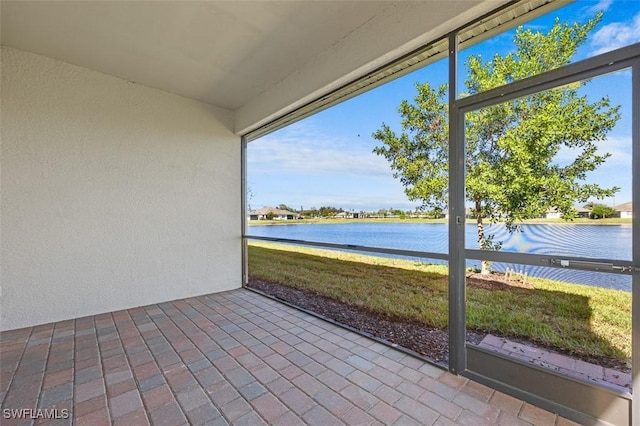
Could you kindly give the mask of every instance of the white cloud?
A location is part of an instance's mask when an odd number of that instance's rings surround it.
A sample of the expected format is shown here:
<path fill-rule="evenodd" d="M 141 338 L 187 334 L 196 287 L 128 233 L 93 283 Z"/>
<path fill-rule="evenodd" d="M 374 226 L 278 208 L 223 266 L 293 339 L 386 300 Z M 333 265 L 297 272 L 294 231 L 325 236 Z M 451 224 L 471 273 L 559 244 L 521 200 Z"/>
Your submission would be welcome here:
<path fill-rule="evenodd" d="M 353 140 L 346 140 L 339 137 L 332 137 L 316 131 L 312 126 L 302 124 L 293 126 L 249 144 L 248 149 L 248 158 L 249 172 L 264 174 L 276 173 L 280 174 L 289 173 L 312 175 L 378 176 L 390 176 L 391 172 L 388 164 L 385 159 L 372 153 L 372 147 L 366 141 L 354 136 Z"/>
<path fill-rule="evenodd" d="M 631 168 L 631 148 L 632 146 L 631 137 L 618 138 L 614 137 L 610 137 L 604 142 L 599 145 L 599 153 L 609 153 L 612 155 L 606 160 L 605 165 L 618 167 L 626 167 Z"/>
<path fill-rule="evenodd" d="M 595 170 L 588 173 L 585 182 L 598 184 L 605 188 L 616 186 L 621 189 L 617 194 L 606 201 L 607 204 L 615 204 L 617 199 L 618 204 L 631 198 L 631 179 L 632 175 L 631 160 L 631 137 L 610 137 L 605 141 L 599 142 L 598 154 L 611 153 L 610 157 L 606 159 L 604 163 Z M 568 164 L 575 159 L 576 152 L 566 148 L 561 149 L 556 158 L 556 163 L 563 166 Z"/>
<path fill-rule="evenodd" d="M 589 8 L 588 13 L 593 14 L 597 13 L 601 11 L 607 11 L 611 5 L 613 1 L 614 0 L 600 0 L 598 3 L 593 6 Z"/>
<path fill-rule="evenodd" d="M 368 135 L 339 136 L 339 132 L 316 125 L 311 121 L 305 120 L 253 142 L 248 145 L 248 183 L 252 190 L 251 207 L 272 205 L 284 202 L 292 206 L 317 207 L 330 205 L 343 208 L 368 211 L 391 207 L 403 209 L 414 209 L 419 203 L 408 202 L 400 182 L 392 177 L 392 172 L 386 160 L 371 151 L 376 144 Z"/>
<path fill-rule="evenodd" d="M 601 155 L 608 153 L 611 155 L 600 168 L 609 167 L 614 167 L 618 170 L 631 167 L 631 137 L 610 137 L 603 141 L 597 143 L 598 147 L 598 154 Z M 555 158 L 555 163 L 563 166 L 573 162 L 579 152 L 574 149 L 562 147 Z"/>
<path fill-rule="evenodd" d="M 615 22 L 604 26 L 593 34 L 591 45 L 593 49 L 593 54 L 596 55 L 635 43 L 640 42 L 640 12 L 632 20 L 625 22 Z"/>

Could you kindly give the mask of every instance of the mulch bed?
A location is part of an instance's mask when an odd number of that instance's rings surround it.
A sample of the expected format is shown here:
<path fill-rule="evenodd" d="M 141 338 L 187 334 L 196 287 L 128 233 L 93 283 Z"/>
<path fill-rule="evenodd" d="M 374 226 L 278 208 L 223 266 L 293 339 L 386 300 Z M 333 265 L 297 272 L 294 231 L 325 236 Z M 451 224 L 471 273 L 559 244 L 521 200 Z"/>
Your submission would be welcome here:
<path fill-rule="evenodd" d="M 429 327 L 423 324 L 412 322 L 408 322 L 385 316 L 362 307 L 352 305 L 309 291 L 298 290 L 279 283 L 265 281 L 251 278 L 249 282 L 249 287 L 301 308 L 318 314 L 359 331 L 407 349 L 420 355 L 431 361 L 444 366 L 448 365 L 448 329 L 440 329 Z M 484 277 L 479 274 L 470 274 L 467 278 L 467 284 L 476 287 L 488 289 L 504 289 L 511 286 L 520 287 L 529 287 L 518 281 L 507 281 L 501 276 Z M 588 362 L 625 372 L 630 372 L 630 366 L 623 361 L 607 357 L 583 356 L 576 354 L 564 353 Z M 467 330 L 467 341 L 473 344 L 479 344 L 487 334 Z M 512 341 L 532 344 L 525 340 L 508 337 Z"/>

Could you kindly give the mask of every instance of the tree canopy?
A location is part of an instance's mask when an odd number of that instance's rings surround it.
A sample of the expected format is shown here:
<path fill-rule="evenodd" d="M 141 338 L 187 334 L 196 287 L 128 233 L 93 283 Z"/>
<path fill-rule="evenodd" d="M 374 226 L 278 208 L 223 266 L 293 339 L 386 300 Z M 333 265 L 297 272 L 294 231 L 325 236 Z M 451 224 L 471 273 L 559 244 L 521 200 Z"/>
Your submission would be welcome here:
<path fill-rule="evenodd" d="M 288 206 L 287 204 L 282 203 L 280 204 L 279 204 L 277 208 L 281 210 L 284 210 L 292 212 L 296 212 L 296 209 L 293 208 Z"/>
<path fill-rule="evenodd" d="M 615 217 L 617 213 L 613 207 L 607 206 L 603 204 L 593 204 L 590 212 L 589 217 L 593 219 L 601 219 Z"/>
<path fill-rule="evenodd" d="M 483 218 L 493 222 L 503 219 L 510 231 L 516 230 L 520 221 L 541 216 L 551 208 L 557 208 L 566 220 L 575 217 L 574 203 L 587 201 L 591 197 L 602 198 L 610 196 L 618 190 L 586 182 L 587 174 L 603 164 L 610 154 L 598 152 L 598 144 L 606 140 L 606 136 L 620 117 L 617 106 L 612 106 L 608 97 L 592 101 L 579 90 L 589 81 L 583 81 L 470 112 L 465 117 L 466 156 L 465 160 L 466 194 L 478 226 L 478 241 L 481 249 L 499 249 L 501 244 L 484 235 Z M 446 206 L 448 199 L 449 140 L 447 86 L 434 87 L 428 83 L 416 84 L 417 93 L 413 103 L 402 101 L 398 109 L 401 116 L 402 131 L 398 134 L 384 123 L 372 136 L 383 145 L 375 147 L 374 152 L 388 160 L 396 178 L 400 179 L 410 200 L 422 202 L 424 207 L 439 208 Z M 465 95 L 475 94 L 568 64 L 601 18 L 599 14 L 585 23 L 566 24 L 557 20 L 547 33 L 537 32 L 520 27 L 515 31 L 514 42 L 515 51 L 504 55 L 496 54 L 486 63 L 480 55 L 471 55 L 466 62 Z M 483 272 L 488 272 L 488 264 L 483 263 Z"/>

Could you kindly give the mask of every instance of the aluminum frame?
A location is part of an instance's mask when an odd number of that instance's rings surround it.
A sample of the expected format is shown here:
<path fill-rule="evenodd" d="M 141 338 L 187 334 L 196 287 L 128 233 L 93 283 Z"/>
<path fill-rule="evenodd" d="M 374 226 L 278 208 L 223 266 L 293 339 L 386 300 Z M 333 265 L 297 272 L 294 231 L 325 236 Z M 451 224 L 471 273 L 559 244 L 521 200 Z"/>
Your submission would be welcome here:
<path fill-rule="evenodd" d="M 579 380 L 566 375 L 554 372 L 534 364 L 522 363 L 505 355 L 495 353 L 479 347 L 469 346 L 468 372 L 463 373 L 466 377 L 555 413 L 584 425 L 600 425 L 604 424 L 621 425 L 629 425 L 632 406 L 632 396 L 615 389 Z"/>
<path fill-rule="evenodd" d="M 546 255 L 512 252 L 485 251 L 477 249 L 465 249 L 467 259 L 484 260 L 495 262 L 500 262 L 554 268 L 601 272 L 614 274 L 633 275 L 634 267 L 634 262 L 627 260 L 614 260 L 606 258 L 595 258 L 557 255 Z M 565 267 L 560 261 L 565 261 L 569 264 Z"/>
<path fill-rule="evenodd" d="M 636 392 L 629 394 L 613 394 L 605 388 L 564 376 L 544 369 L 534 368 L 521 361 L 463 344 L 465 354 L 466 368 L 461 374 L 510 393 L 585 424 L 596 423 L 602 420 L 614 424 L 630 424 L 640 426 L 640 319 L 640 225 L 637 210 L 633 212 L 632 227 L 632 261 L 603 258 L 572 257 L 486 251 L 464 248 L 463 264 L 469 259 L 479 259 L 511 263 L 557 267 L 560 262 L 553 262 L 556 258 L 568 261 L 566 269 L 575 269 L 627 274 L 632 276 L 632 385 Z M 461 153 L 464 160 L 466 147 L 464 131 L 466 113 L 571 83 L 588 79 L 631 67 L 632 76 L 632 203 L 640 206 L 640 43 L 638 43 L 478 94 L 453 101 L 455 105 L 451 110 L 450 128 L 458 129 L 451 134 L 450 143 L 456 146 L 450 151 Z M 458 185 L 464 186 L 464 166 L 457 157 L 457 161 L 450 160 L 450 179 L 454 180 L 450 186 L 450 201 L 457 203 L 464 202 L 464 192 L 458 189 Z M 457 264 L 460 260 L 455 252 L 450 252 L 450 264 Z M 460 321 L 461 314 L 449 312 L 453 321 Z M 582 400 L 566 397 L 573 394 L 581 395 Z M 450 351 L 460 351 L 459 347 L 450 347 Z M 458 285 L 460 280 L 465 281 L 464 277 L 454 279 Z M 461 341 L 457 340 L 452 344 L 461 345 Z M 450 327 L 461 327 L 454 322 Z"/>
<path fill-rule="evenodd" d="M 633 63 L 632 74 L 632 205 L 637 206 L 632 215 L 632 260 L 636 266 L 640 265 L 640 215 L 638 207 L 640 203 L 640 58 Z M 632 409 L 631 418 L 633 426 L 640 426 L 640 272 L 636 269 L 632 277 L 632 389 L 636 389 L 632 394 Z"/>
<path fill-rule="evenodd" d="M 246 137 L 242 135 L 241 140 L 241 192 L 241 213 L 242 217 L 241 224 L 241 266 L 242 270 L 241 281 L 241 286 L 245 287 L 248 283 L 249 276 L 248 271 L 248 241 L 246 237 L 247 231 L 248 205 L 247 168 L 247 148 L 248 142 Z"/>
<path fill-rule="evenodd" d="M 464 132 L 464 123 L 454 119 L 459 116 L 457 101 L 458 47 L 458 36 L 455 32 L 449 36 L 449 314 L 449 371 L 454 374 L 460 374 L 466 370 L 466 353 L 465 349 L 466 331 L 466 321 L 465 252 L 465 174 L 464 163 L 465 155 Z"/>
<path fill-rule="evenodd" d="M 265 241 L 307 246 L 353 251 L 372 253 L 391 254 L 411 257 L 444 260 L 448 260 L 449 256 L 443 253 L 418 251 L 398 249 L 385 248 L 347 244 L 322 242 L 293 239 L 258 236 L 247 235 L 244 239 Z"/>

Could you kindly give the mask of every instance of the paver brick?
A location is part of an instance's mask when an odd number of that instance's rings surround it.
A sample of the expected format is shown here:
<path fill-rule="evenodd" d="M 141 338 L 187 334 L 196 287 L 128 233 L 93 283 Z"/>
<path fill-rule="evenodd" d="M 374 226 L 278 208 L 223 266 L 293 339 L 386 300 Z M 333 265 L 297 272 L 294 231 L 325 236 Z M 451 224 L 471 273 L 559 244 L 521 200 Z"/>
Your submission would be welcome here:
<path fill-rule="evenodd" d="M 515 415 L 518 415 L 523 405 L 522 401 L 518 399 L 498 391 L 495 391 L 490 400 L 490 404 L 498 408 L 502 411 Z"/>
<path fill-rule="evenodd" d="M 274 396 L 268 392 L 251 401 L 251 405 L 255 408 L 258 413 L 269 422 L 276 420 L 289 411 L 287 407 Z"/>
<path fill-rule="evenodd" d="M 445 399 L 450 400 L 458 393 L 458 389 L 457 389 L 431 377 L 426 376 L 422 378 L 418 384 L 421 388 L 434 393 Z"/>
<path fill-rule="evenodd" d="M 74 418 L 74 424 L 80 426 L 107 426 L 111 425 L 111 422 L 107 408 L 103 408 L 92 412 L 88 414 Z"/>
<path fill-rule="evenodd" d="M 394 373 L 396 373 L 405 367 L 397 361 L 388 357 L 385 353 L 384 355 L 379 355 L 373 359 L 371 361 L 383 368 L 384 368 Z"/>
<path fill-rule="evenodd" d="M 188 412 L 203 405 L 212 403 L 208 397 L 201 387 L 195 387 L 193 388 L 176 393 L 175 397 L 185 412 Z"/>
<path fill-rule="evenodd" d="M 362 371 L 369 371 L 377 366 L 371 362 L 357 355 L 350 355 L 346 360 L 347 363 L 356 368 Z"/>
<path fill-rule="evenodd" d="M 270 392 L 277 396 L 278 396 L 294 387 L 291 382 L 287 380 L 282 377 L 280 377 L 266 384 L 266 386 Z"/>
<path fill-rule="evenodd" d="M 315 400 L 332 414 L 337 417 L 341 416 L 354 406 L 353 403 L 344 398 L 337 393 L 329 389 L 325 389 L 325 390 L 318 392 L 314 397 Z"/>
<path fill-rule="evenodd" d="M 140 398 L 139 392 L 136 390 L 132 390 L 130 391 L 109 399 L 109 403 L 111 416 L 115 419 L 132 412 L 142 407 L 142 402 Z"/>
<path fill-rule="evenodd" d="M 233 422 L 237 419 L 244 415 L 252 410 L 252 408 L 247 401 L 242 398 L 237 398 L 232 401 L 220 407 L 221 412 L 225 415 L 226 418 Z"/>
<path fill-rule="evenodd" d="M 207 388 L 207 392 L 210 397 L 217 406 L 219 407 L 241 396 L 240 395 L 237 389 L 227 382 L 223 382 Z"/>
<path fill-rule="evenodd" d="M 417 399 L 422 403 L 431 408 L 437 412 L 443 415 L 452 420 L 456 420 L 461 413 L 463 409 L 458 405 L 453 403 L 443 398 L 439 395 L 430 391 L 426 391 Z"/>
<path fill-rule="evenodd" d="M 168 385 L 164 385 L 151 389 L 142 393 L 142 397 L 144 401 L 144 403 L 148 410 L 152 411 L 153 410 L 167 404 L 172 401 L 174 401 L 174 397 Z"/>
<path fill-rule="evenodd" d="M 219 410 L 211 404 L 204 404 L 186 413 L 190 424 L 197 425 L 211 425 L 217 421 L 223 424 L 227 424 Z"/>
<path fill-rule="evenodd" d="M 177 402 L 173 401 L 152 411 L 151 412 L 151 419 L 154 426 L 158 425 L 169 426 L 177 426 L 182 425 L 187 423 L 187 420 L 179 406 Z"/>
<path fill-rule="evenodd" d="M 104 409 L 108 409 L 106 395 L 103 395 L 75 404 L 72 411 L 75 418 L 81 417 L 88 414 L 98 410 Z"/>
<path fill-rule="evenodd" d="M 564 425 L 573 423 L 531 405 L 463 378 L 451 374 L 432 364 L 245 290 L 226 292 L 153 305 L 52 324 L 0 333 L 0 399 L 4 399 L 4 407 L 68 407 L 76 425 L 179 425 L 188 424 L 233 425 L 352 424 L 390 425 L 513 424 L 528 422 Z M 510 342 L 508 349 L 519 356 L 534 355 L 537 363 L 561 362 L 548 353 L 523 350 Z M 596 374 L 598 369 L 580 361 L 575 365 L 575 374 Z M 616 372 L 601 369 L 603 379 L 627 379 Z"/>
<path fill-rule="evenodd" d="M 334 371 L 338 374 L 342 376 L 346 376 L 355 370 L 355 368 L 336 358 L 332 358 L 325 363 L 326 366 Z"/>
<path fill-rule="evenodd" d="M 519 416 L 523 420 L 532 423 L 538 426 L 555 425 L 556 421 L 556 415 L 540 408 L 532 405 L 528 403 L 524 403 L 524 405 L 521 410 Z"/>
<path fill-rule="evenodd" d="M 434 426 L 453 426 L 457 424 L 457 423 L 443 416 L 440 416 L 433 425 Z"/>
<path fill-rule="evenodd" d="M 122 381 L 121 381 L 112 385 L 107 386 L 107 395 L 110 397 L 114 397 L 126 392 L 136 389 L 136 382 L 132 379 L 127 379 Z"/>
<path fill-rule="evenodd" d="M 405 380 L 399 384 L 395 389 L 404 394 L 416 400 L 424 391 L 424 389 L 416 384 L 410 381 Z"/>
<path fill-rule="evenodd" d="M 238 391 L 247 401 L 251 401 L 254 399 L 267 392 L 267 390 L 262 384 L 257 381 L 252 382 L 247 384 L 239 388 Z"/>
<path fill-rule="evenodd" d="M 392 425 L 397 426 L 425 426 L 421 423 L 416 420 L 405 414 L 404 414 Z"/>
<path fill-rule="evenodd" d="M 338 425 L 343 424 L 340 420 L 335 417 L 325 409 L 320 406 L 315 406 L 303 416 L 303 419 L 306 424 L 312 426 L 316 425 L 319 426 L 325 426 Z"/>
<path fill-rule="evenodd" d="M 472 381 L 468 381 L 463 387 L 461 391 L 470 395 L 484 402 L 488 402 L 492 395 L 494 390 L 486 386 L 476 382 Z"/>
<path fill-rule="evenodd" d="M 100 378 L 89 382 L 74 386 L 74 393 L 76 402 L 80 402 L 88 400 L 103 394 L 105 393 L 104 381 Z"/>
<path fill-rule="evenodd" d="M 467 426 L 488 426 L 495 425 L 495 420 L 491 421 L 483 417 L 482 417 L 475 413 L 468 410 L 463 410 L 463 411 L 456 421 L 456 424 Z"/>
<path fill-rule="evenodd" d="M 292 380 L 293 384 L 299 388 L 309 396 L 314 397 L 318 393 L 322 391 L 327 389 L 328 387 L 308 374 L 304 373 Z"/>
<path fill-rule="evenodd" d="M 315 377 L 316 376 L 328 370 L 326 367 L 319 363 L 315 361 L 311 360 L 311 362 L 301 367 L 305 372 Z"/>
<path fill-rule="evenodd" d="M 251 411 L 237 419 L 233 421 L 233 426 L 254 426 L 267 425 L 267 423 L 262 420 L 255 412 Z"/>
<path fill-rule="evenodd" d="M 410 416 L 423 424 L 433 424 L 440 415 L 432 409 L 417 401 L 406 396 L 402 396 L 394 405 L 395 408 Z"/>
<path fill-rule="evenodd" d="M 532 424 L 525 421 L 513 414 L 505 411 L 501 411 L 499 415 L 496 423 L 501 426 L 528 426 Z"/>
<path fill-rule="evenodd" d="M 369 413 L 384 424 L 392 424 L 401 417 L 403 413 L 397 409 L 386 403 L 381 401 L 374 406 L 369 412 Z"/>
<path fill-rule="evenodd" d="M 62 403 L 63 402 L 71 400 L 73 396 L 73 384 L 70 382 L 53 387 L 43 390 L 40 395 L 39 404 L 40 407 L 47 407 Z"/>
<path fill-rule="evenodd" d="M 147 416 L 146 411 L 142 408 L 138 409 L 115 419 L 114 418 L 113 425 L 116 426 L 143 426 L 151 424 Z"/>
<path fill-rule="evenodd" d="M 353 384 L 351 384 L 341 391 L 340 394 L 345 398 L 354 404 L 366 411 L 368 411 L 372 407 L 379 402 L 378 398 L 373 395 L 365 390 Z"/>
<path fill-rule="evenodd" d="M 302 415 L 317 405 L 312 399 L 297 388 L 293 387 L 280 395 L 279 398 L 282 401 L 294 412 L 299 415 Z"/>
<path fill-rule="evenodd" d="M 469 380 L 461 376 L 457 376 L 448 372 L 444 372 L 437 380 L 441 382 L 456 389 L 461 389 L 467 382 Z"/>
<path fill-rule="evenodd" d="M 45 373 L 44 378 L 43 389 L 46 389 L 70 382 L 73 380 L 73 369 L 69 368 L 64 369 L 53 373 Z"/>
<path fill-rule="evenodd" d="M 481 417 L 490 422 L 495 422 L 500 410 L 494 406 L 488 404 L 466 393 L 459 393 L 453 400 L 452 402 Z"/>

